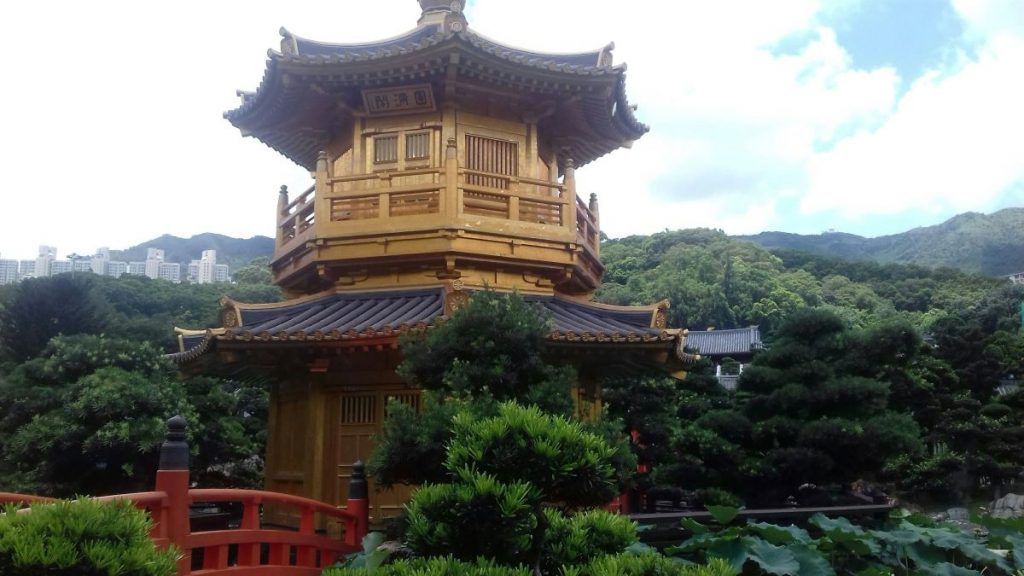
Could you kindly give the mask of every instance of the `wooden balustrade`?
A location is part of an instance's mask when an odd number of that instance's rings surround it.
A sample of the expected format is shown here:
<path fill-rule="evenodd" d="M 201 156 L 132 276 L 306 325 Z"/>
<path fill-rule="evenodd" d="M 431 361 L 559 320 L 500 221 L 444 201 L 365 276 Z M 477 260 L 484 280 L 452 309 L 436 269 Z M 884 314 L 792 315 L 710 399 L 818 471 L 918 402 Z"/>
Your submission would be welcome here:
<path fill-rule="evenodd" d="M 386 227 L 409 229 L 440 226 L 469 217 L 521 222 L 543 228 L 527 228 L 528 233 L 544 236 L 549 229 L 553 235 L 575 234 L 578 243 L 596 259 L 599 255 L 600 229 L 595 197 L 588 204 L 575 195 L 575 173 L 569 165 L 563 182 L 500 174 L 455 167 L 453 158 L 445 167 L 420 168 L 338 176 L 328 175 L 326 161 L 319 162 L 315 185 L 290 202 L 283 188 L 279 202 L 277 255 L 281 256 L 305 248 L 308 241 L 316 238 L 366 234 Z M 324 222 L 319 231 L 314 229 L 317 222 Z"/>
<path fill-rule="evenodd" d="M 305 240 L 312 232 L 315 221 L 315 186 L 312 186 L 289 203 L 287 187 L 282 186 L 279 194 L 278 211 L 277 245 L 279 249 L 297 239 Z"/>
<path fill-rule="evenodd" d="M 600 233 L 598 217 L 578 196 L 576 202 L 577 213 L 576 222 L 577 236 L 581 239 L 579 243 L 593 251 L 595 255 L 599 255 L 600 245 Z"/>
<path fill-rule="evenodd" d="M 327 503 L 287 494 L 255 490 L 219 489 L 189 489 L 188 447 L 184 440 L 184 419 L 175 416 L 168 423 L 168 434 L 162 450 L 155 491 L 100 497 L 100 501 L 129 500 L 137 507 L 148 511 L 153 521 L 150 537 L 158 547 L 175 546 L 182 554 L 178 564 L 178 576 L 254 576 L 272 574 L 283 576 L 317 576 L 344 555 L 361 550 L 361 542 L 368 530 L 368 513 L 367 486 L 362 464 L 354 464 L 346 508 L 342 509 Z M 240 503 L 244 509 L 238 528 L 220 530 L 192 531 L 189 525 L 189 507 L 197 503 Z M 263 505 L 297 509 L 300 522 L 297 530 L 262 527 L 260 520 Z M 45 497 L 0 492 L 0 504 L 11 503 L 25 505 L 53 501 Z M 343 539 L 330 536 L 332 521 L 343 530 Z M 322 526 L 329 526 L 326 534 L 317 529 Z"/>

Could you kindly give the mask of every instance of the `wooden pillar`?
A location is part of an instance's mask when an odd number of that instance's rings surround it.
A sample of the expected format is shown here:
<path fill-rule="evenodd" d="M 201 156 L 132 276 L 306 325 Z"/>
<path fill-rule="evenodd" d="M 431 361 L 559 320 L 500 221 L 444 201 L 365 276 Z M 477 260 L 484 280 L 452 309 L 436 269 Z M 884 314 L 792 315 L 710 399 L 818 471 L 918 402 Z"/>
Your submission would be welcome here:
<path fill-rule="evenodd" d="M 326 436 L 328 432 L 326 424 L 326 397 L 325 393 L 326 375 L 329 363 L 328 359 L 319 359 L 310 366 L 309 373 L 308 401 L 307 450 L 304 469 L 306 497 L 320 501 L 324 499 L 324 475 Z"/>

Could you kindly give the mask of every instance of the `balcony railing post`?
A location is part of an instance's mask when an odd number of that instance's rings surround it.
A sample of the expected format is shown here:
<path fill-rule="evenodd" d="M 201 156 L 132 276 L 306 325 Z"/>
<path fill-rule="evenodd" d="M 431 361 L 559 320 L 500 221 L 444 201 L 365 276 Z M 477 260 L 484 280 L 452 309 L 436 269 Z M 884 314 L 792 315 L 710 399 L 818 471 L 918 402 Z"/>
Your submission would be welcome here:
<path fill-rule="evenodd" d="M 188 547 L 188 538 L 190 533 L 189 518 L 189 449 L 186 439 L 186 420 L 179 415 L 168 420 L 166 438 L 161 447 L 155 490 L 166 494 L 166 507 L 157 521 L 167 523 L 165 532 L 170 543 L 178 548 L 182 555 L 177 564 L 179 576 L 186 576 L 191 573 L 191 551 Z"/>
<path fill-rule="evenodd" d="M 355 529 L 351 531 L 346 530 L 345 538 L 346 544 L 357 546 L 361 544 L 363 537 L 368 533 L 369 515 L 368 486 L 365 474 L 365 467 L 362 461 L 356 461 L 353 465 L 349 486 L 346 507 L 346 511 L 356 517 Z"/>
<path fill-rule="evenodd" d="M 575 166 L 574 161 L 571 156 L 567 156 L 565 160 L 564 175 L 564 192 L 565 196 L 563 204 L 563 209 L 569 213 L 563 215 L 563 220 L 562 224 L 574 232 L 577 225 Z"/>
<path fill-rule="evenodd" d="M 286 235 L 285 230 L 286 224 L 286 218 L 288 214 L 288 207 L 289 203 L 288 188 L 286 185 L 281 185 L 279 192 L 277 211 L 277 217 L 275 223 L 277 232 L 276 237 L 276 245 L 278 248 L 282 246 L 286 240 Z"/>
<path fill-rule="evenodd" d="M 461 193 L 458 180 L 458 168 L 457 141 L 455 137 L 449 137 L 447 140 L 445 158 L 445 191 L 441 201 L 440 211 L 448 217 L 453 217 L 463 212 Z"/>
<path fill-rule="evenodd" d="M 591 193 L 588 207 L 592 216 L 594 228 L 593 235 L 591 242 L 596 255 L 600 256 L 600 220 L 598 200 L 596 193 Z"/>
<path fill-rule="evenodd" d="M 318 154 L 316 165 L 314 189 L 314 223 L 317 222 L 325 223 L 330 222 L 330 201 L 328 198 L 331 186 L 330 182 L 329 157 L 326 151 L 321 150 Z M 297 221 L 296 234 L 299 234 L 298 221 Z"/>

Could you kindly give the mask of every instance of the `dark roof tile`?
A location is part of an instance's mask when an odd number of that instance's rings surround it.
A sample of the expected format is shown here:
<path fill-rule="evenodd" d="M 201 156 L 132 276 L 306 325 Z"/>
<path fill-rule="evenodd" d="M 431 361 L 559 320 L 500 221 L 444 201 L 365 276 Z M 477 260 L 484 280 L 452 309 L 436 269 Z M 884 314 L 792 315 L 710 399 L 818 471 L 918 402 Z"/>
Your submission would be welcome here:
<path fill-rule="evenodd" d="M 746 328 L 736 329 L 701 331 L 689 331 L 686 338 L 686 347 L 697 350 L 699 354 L 707 356 L 738 354 L 749 354 L 762 348 L 761 338 L 758 326 L 751 326 Z"/>

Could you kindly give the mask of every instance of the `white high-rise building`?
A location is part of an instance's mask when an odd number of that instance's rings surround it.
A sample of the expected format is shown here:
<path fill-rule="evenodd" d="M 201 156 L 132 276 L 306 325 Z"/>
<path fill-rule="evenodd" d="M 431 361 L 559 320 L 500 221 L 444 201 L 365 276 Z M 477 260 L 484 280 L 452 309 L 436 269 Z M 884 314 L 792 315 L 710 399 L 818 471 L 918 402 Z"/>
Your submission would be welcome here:
<path fill-rule="evenodd" d="M 72 261 L 73 266 L 72 269 L 75 273 L 79 272 L 92 272 L 92 259 L 76 259 Z"/>
<path fill-rule="evenodd" d="M 166 280 L 171 282 L 178 283 L 181 281 L 181 265 L 178 263 L 169 263 L 165 262 L 160 264 L 158 271 L 158 275 L 159 279 Z"/>
<path fill-rule="evenodd" d="M 50 276 L 55 276 L 59 274 L 68 273 L 73 271 L 73 262 L 70 260 L 55 260 L 50 263 Z"/>
<path fill-rule="evenodd" d="M 205 250 L 202 253 L 199 263 L 197 282 L 201 284 L 212 283 L 216 281 L 216 250 Z"/>
<path fill-rule="evenodd" d="M 131 275 L 136 275 L 141 276 L 146 275 L 146 262 L 128 262 L 128 269 L 127 273 Z"/>
<path fill-rule="evenodd" d="M 198 283 L 200 260 L 193 260 L 188 264 L 187 271 L 187 280 L 192 283 Z"/>
<path fill-rule="evenodd" d="M 123 261 L 108 261 L 106 264 L 105 274 L 116 278 L 126 274 L 128 270 L 128 263 Z"/>
<path fill-rule="evenodd" d="M 19 278 L 19 264 L 17 260 L 9 259 L 8 260 L 0 259 L 0 285 L 11 284 L 15 283 Z"/>
<path fill-rule="evenodd" d="M 50 275 L 52 263 L 56 260 L 57 254 L 57 247 L 41 245 L 34 265 L 33 274 L 34 277 L 45 277 Z"/>
<path fill-rule="evenodd" d="M 91 260 L 91 266 L 92 272 L 98 275 L 103 275 L 107 273 L 107 265 L 110 260 L 110 252 L 108 247 L 99 247 Z"/>
<path fill-rule="evenodd" d="M 36 260 L 22 260 L 19 264 L 19 280 L 27 278 L 35 277 L 35 270 Z"/>
<path fill-rule="evenodd" d="M 160 265 L 164 262 L 165 254 L 163 249 L 152 248 L 148 248 L 145 266 L 145 275 L 151 278 L 156 279 L 160 277 Z"/>
<path fill-rule="evenodd" d="M 214 282 L 221 283 L 225 283 L 230 281 L 229 268 L 228 264 L 216 264 L 214 272 Z"/>

